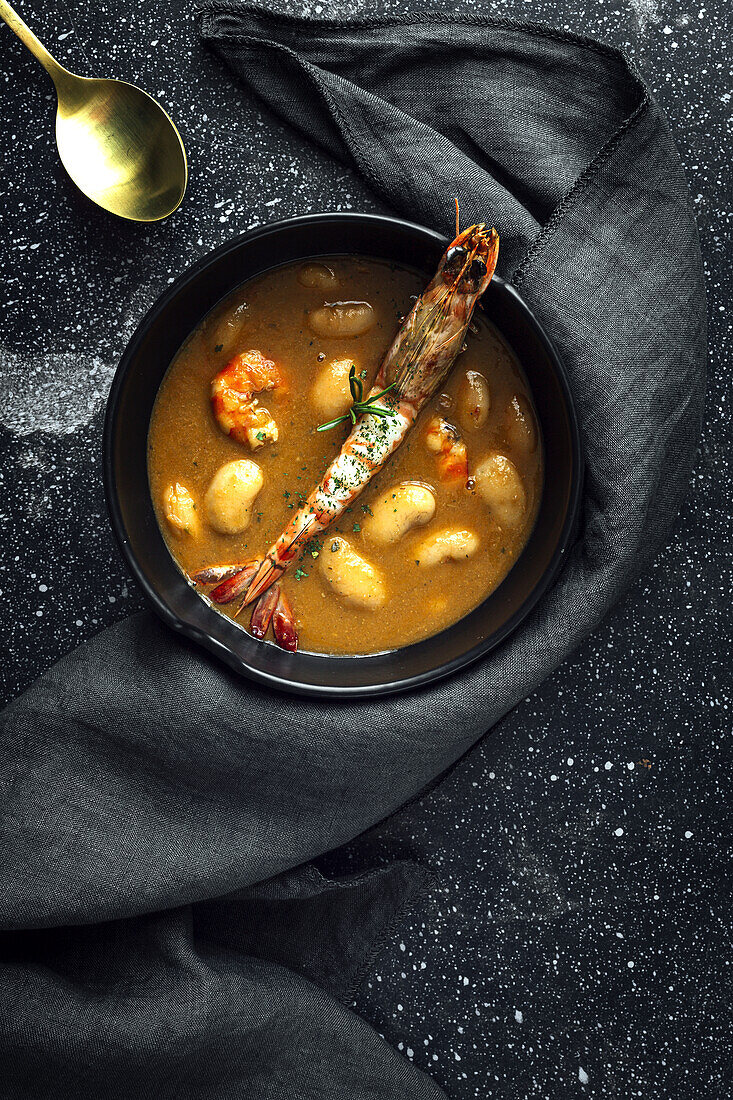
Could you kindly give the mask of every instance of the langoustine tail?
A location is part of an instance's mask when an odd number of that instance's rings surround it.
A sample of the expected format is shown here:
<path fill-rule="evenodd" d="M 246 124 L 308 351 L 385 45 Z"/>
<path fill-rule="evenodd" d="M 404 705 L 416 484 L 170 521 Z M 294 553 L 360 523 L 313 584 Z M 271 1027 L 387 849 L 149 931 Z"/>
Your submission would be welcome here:
<path fill-rule="evenodd" d="M 287 527 L 270 549 L 254 574 L 251 583 L 248 587 L 244 604 L 251 604 L 260 596 L 284 573 L 288 566 L 297 556 L 304 545 L 321 530 L 326 526 L 318 522 L 317 515 L 307 504 L 300 508 Z"/>
<path fill-rule="evenodd" d="M 272 620 L 273 632 L 277 643 L 281 648 L 291 652 L 296 652 L 298 647 L 298 637 L 293 610 L 285 593 L 280 589 Z"/>
<path fill-rule="evenodd" d="M 264 638 L 271 624 L 278 646 L 291 652 L 298 651 L 298 637 L 294 613 L 287 597 L 278 584 L 272 584 L 254 603 L 251 619 L 251 631 L 257 639 Z M 200 584 L 217 586 L 209 593 L 212 601 L 219 604 L 231 603 L 246 593 L 261 563 L 258 558 L 245 563 L 209 567 L 191 575 L 191 579 Z M 244 599 L 234 613 L 235 618 L 239 616 L 245 604 Z"/>
<path fill-rule="evenodd" d="M 254 607 L 250 623 L 252 632 L 255 638 L 260 639 L 264 638 L 269 628 L 280 594 L 279 586 L 275 584 L 258 600 Z"/>

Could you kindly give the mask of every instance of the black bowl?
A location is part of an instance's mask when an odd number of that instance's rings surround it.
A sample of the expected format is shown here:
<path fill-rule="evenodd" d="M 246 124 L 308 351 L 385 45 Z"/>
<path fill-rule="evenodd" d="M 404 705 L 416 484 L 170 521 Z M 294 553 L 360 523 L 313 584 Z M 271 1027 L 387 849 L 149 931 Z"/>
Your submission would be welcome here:
<path fill-rule="evenodd" d="M 135 331 L 118 367 L 109 396 L 104 436 L 104 477 L 111 522 L 126 562 L 157 613 L 174 629 L 195 640 L 240 673 L 276 688 L 307 694 L 363 696 L 395 692 L 443 677 L 483 656 L 518 626 L 556 577 L 573 535 L 582 475 L 578 429 L 564 366 L 546 333 L 516 290 L 496 276 L 482 300 L 487 314 L 514 349 L 525 370 L 532 391 L 544 440 L 546 479 L 537 521 L 522 555 L 500 586 L 476 609 L 440 634 L 395 651 L 366 656 L 326 656 L 301 652 L 291 654 L 256 640 L 206 603 L 180 573 L 158 529 L 149 490 L 147 468 L 147 432 L 156 393 L 167 368 L 185 338 L 220 300 L 249 278 L 277 265 L 318 255 L 359 254 L 402 263 L 432 275 L 447 241 L 424 227 L 382 216 L 338 213 L 308 216 L 261 227 L 215 250 L 180 277 L 158 300 Z"/>

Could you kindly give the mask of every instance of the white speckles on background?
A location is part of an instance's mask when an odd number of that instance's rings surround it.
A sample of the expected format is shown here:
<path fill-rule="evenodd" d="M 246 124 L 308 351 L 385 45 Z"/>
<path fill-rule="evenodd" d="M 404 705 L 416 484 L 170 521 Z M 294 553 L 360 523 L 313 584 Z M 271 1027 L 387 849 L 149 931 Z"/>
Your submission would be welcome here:
<path fill-rule="evenodd" d="M 659 6 L 660 0 L 630 0 L 636 15 L 641 32 L 646 31 L 649 23 L 659 23 Z"/>
<path fill-rule="evenodd" d="M 730 648 L 731 314 L 731 195 L 728 187 L 733 81 L 726 56 L 733 20 L 724 0 L 705 5 L 672 0 L 468 0 L 459 10 L 547 23 L 610 40 L 633 54 L 669 116 L 688 175 L 701 231 L 710 305 L 712 374 L 701 454 L 685 508 L 667 551 L 581 649 L 431 793 L 324 863 L 346 870 L 403 855 L 429 864 L 440 882 L 414 919 L 407 916 L 377 958 L 358 996 L 358 1009 L 411 1061 L 434 1076 L 454 1100 L 565 1100 L 574 1096 L 685 1100 L 726 1095 L 733 1072 L 721 977 L 729 961 L 729 911 L 717 887 L 727 874 L 730 712 Z M 228 239 L 263 222 L 321 209 L 382 209 L 363 182 L 265 113 L 200 45 L 190 8 L 172 0 L 135 8 L 128 0 L 107 0 L 103 5 L 35 5 L 23 11 L 65 64 L 85 74 L 117 74 L 157 93 L 184 133 L 191 170 L 189 191 L 179 212 L 153 228 L 117 222 L 85 202 L 65 176 L 53 148 L 53 90 L 37 64 L 0 25 L 0 132 L 4 307 L 0 324 L 0 592 L 4 650 L 0 689 L 7 699 L 78 642 L 143 605 L 114 548 L 106 516 L 99 466 L 102 409 L 111 374 L 135 326 L 155 299 L 186 266 Z M 297 5 L 304 12 L 341 15 L 368 5 L 347 2 Z M 379 11 L 414 10 L 406 0 L 370 4 Z"/>
<path fill-rule="evenodd" d="M 103 407 L 117 363 L 106 363 L 93 352 L 81 349 L 47 353 L 39 356 L 30 356 L 26 351 L 9 352 L 0 345 L 0 424 L 15 434 L 24 436 L 37 432 L 67 435 L 87 424 Z"/>

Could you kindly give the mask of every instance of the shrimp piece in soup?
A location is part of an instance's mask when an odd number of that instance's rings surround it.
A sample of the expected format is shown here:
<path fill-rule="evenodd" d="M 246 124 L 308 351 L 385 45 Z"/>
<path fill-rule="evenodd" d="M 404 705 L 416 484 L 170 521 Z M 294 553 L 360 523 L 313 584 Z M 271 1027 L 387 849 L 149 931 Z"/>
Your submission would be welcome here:
<path fill-rule="evenodd" d="M 429 421 L 425 441 L 427 448 L 437 455 L 437 464 L 441 479 L 447 483 L 466 484 L 468 473 L 467 449 L 458 428 L 441 417 L 435 416 Z"/>
<path fill-rule="evenodd" d="M 276 442 L 279 437 L 278 427 L 269 411 L 258 403 L 255 394 L 284 388 L 284 377 L 275 362 L 267 358 L 259 350 L 253 349 L 234 357 L 220 373 L 216 375 L 211 384 L 211 397 L 213 412 L 221 430 L 239 442 L 248 445 L 251 450 L 255 450 L 267 442 Z"/>
<path fill-rule="evenodd" d="M 199 522 L 193 497 L 187 487 L 176 481 L 167 487 L 164 494 L 164 514 L 171 529 L 177 534 L 197 535 Z"/>

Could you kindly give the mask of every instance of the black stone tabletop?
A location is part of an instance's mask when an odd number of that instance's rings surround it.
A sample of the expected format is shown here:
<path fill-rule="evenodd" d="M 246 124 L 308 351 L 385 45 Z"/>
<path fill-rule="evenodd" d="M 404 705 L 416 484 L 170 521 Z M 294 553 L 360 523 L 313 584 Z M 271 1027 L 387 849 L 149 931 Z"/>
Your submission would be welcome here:
<path fill-rule="evenodd" d="M 459 7 L 555 25 L 605 39 L 631 53 L 666 112 L 688 176 L 700 228 L 709 296 L 711 369 L 704 430 L 687 500 L 664 554 L 577 653 L 520 707 L 511 740 L 499 731 L 475 748 L 462 767 L 423 798 L 323 863 L 342 870 L 408 854 L 434 867 L 437 885 L 416 920 L 406 916 L 366 975 L 355 1006 L 403 1055 L 431 1073 L 452 1098 L 720 1098 L 731 1095 L 731 928 L 728 896 L 731 699 L 731 293 L 732 9 L 721 0 L 499 0 Z M 383 210 L 364 182 L 273 119 L 200 44 L 192 5 L 174 0 L 154 3 L 24 0 L 18 9 L 63 64 L 85 75 L 115 75 L 139 84 L 160 100 L 180 126 L 192 174 L 184 205 L 169 221 L 151 226 L 116 221 L 87 202 L 67 179 L 54 150 L 54 89 L 36 62 L 0 23 L 0 271 L 3 279 L 0 338 L 0 701 L 9 700 L 68 650 L 145 604 L 116 551 L 106 516 L 100 469 L 101 426 L 108 387 L 125 343 L 143 314 L 172 280 L 209 249 L 263 222 L 319 210 Z M 362 3 L 302 3 L 289 7 L 313 15 L 366 10 Z M 451 808 L 459 791 L 472 809 L 458 820 Z M 378 4 L 381 11 L 410 10 L 410 0 Z"/>

